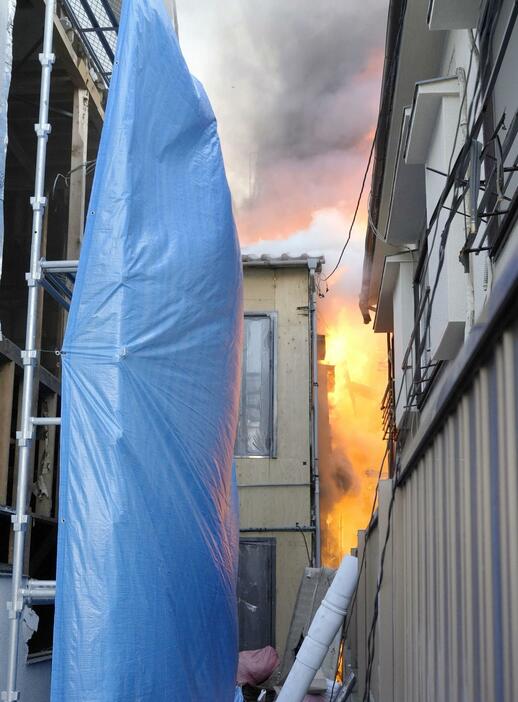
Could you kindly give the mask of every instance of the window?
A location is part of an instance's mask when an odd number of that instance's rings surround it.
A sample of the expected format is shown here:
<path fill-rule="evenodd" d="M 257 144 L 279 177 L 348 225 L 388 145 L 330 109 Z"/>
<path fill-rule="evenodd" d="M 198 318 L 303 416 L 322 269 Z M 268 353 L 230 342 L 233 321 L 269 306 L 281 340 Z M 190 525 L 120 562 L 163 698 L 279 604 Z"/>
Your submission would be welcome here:
<path fill-rule="evenodd" d="M 235 455 L 243 457 L 275 457 L 275 394 L 274 390 L 276 317 L 274 313 L 245 314 L 244 335 L 244 343 L 241 398 L 239 412 L 239 419 Z"/>

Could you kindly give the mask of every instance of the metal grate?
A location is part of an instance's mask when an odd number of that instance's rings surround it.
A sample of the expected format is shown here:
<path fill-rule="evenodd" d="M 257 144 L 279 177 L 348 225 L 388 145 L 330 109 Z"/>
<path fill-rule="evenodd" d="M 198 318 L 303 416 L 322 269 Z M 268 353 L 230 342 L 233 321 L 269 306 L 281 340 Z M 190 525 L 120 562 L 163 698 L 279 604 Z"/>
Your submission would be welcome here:
<path fill-rule="evenodd" d="M 63 0 L 63 6 L 82 41 L 97 71 L 104 82 L 108 87 L 112 73 L 116 47 L 121 5 L 122 0 Z"/>

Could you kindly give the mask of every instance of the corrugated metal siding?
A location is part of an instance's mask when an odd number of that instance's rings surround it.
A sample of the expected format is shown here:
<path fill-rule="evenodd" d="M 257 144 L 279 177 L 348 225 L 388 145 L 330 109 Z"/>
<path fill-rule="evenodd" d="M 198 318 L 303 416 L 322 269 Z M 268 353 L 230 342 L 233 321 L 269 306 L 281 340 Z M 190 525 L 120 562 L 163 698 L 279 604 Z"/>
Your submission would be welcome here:
<path fill-rule="evenodd" d="M 457 700 L 465 702 L 510 702 L 518 699 L 518 460 L 517 456 L 518 380 L 518 322 L 514 322 L 496 342 L 471 382 L 443 422 L 403 484 L 397 489 L 379 605 L 380 609 L 371 692 L 378 702 L 413 702 Z M 372 619 L 374 597 L 393 483 L 381 484 L 378 521 L 367 542 L 366 565 L 360 581 L 355 635 L 349 640 L 358 661 L 359 692 L 362 699 L 367 660 L 366 640 Z M 361 559 L 364 538 L 359 541 Z"/>

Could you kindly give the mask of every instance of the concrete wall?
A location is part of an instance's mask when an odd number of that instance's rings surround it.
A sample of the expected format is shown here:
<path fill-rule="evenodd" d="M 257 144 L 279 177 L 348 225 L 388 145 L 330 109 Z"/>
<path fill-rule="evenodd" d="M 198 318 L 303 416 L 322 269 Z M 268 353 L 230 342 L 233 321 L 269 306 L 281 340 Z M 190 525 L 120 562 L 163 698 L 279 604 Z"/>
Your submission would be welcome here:
<path fill-rule="evenodd" d="M 18 689 L 21 695 L 21 699 L 27 702 L 49 702 L 50 695 L 51 659 L 37 660 L 27 663 L 27 650 L 22 640 L 19 647 L 18 680 Z M 8 626 L 8 618 L 0 615 L 0 692 L 6 689 L 6 661 Z M 0 606 L 5 607 L 5 603 L 10 600 L 10 588 L 11 582 L 10 573 L 0 573 Z M 25 619 L 34 627 L 34 623 L 31 617 L 31 611 L 27 607 L 24 611 L 24 620 L 21 625 L 22 636 L 27 640 L 31 633 L 29 626 L 25 623 Z"/>
<path fill-rule="evenodd" d="M 277 458 L 238 459 L 237 464 L 242 528 L 295 526 L 297 522 L 301 525 L 311 525 L 310 464 L 310 362 L 308 300 L 308 267 L 295 268 L 267 269 L 249 268 L 245 267 L 244 280 L 245 312 L 277 312 L 277 366 L 276 385 L 277 407 Z M 276 537 L 277 547 L 276 577 L 277 587 L 276 646 L 282 655 L 303 568 L 309 563 L 301 532 L 245 534 Z M 308 545 L 311 550 L 311 533 L 306 533 Z M 272 487 L 250 487 L 255 485 Z"/>

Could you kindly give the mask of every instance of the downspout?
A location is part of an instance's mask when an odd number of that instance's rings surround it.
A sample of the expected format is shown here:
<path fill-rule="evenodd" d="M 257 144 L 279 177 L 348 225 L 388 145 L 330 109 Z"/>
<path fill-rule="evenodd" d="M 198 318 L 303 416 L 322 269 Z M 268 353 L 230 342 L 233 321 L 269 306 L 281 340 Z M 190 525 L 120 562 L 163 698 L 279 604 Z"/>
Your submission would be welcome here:
<path fill-rule="evenodd" d="M 314 506 L 315 540 L 314 567 L 321 567 L 321 536 L 320 513 L 320 488 L 319 465 L 318 420 L 318 345 L 317 322 L 317 297 L 316 270 L 319 263 L 317 259 L 309 259 L 308 263 L 310 274 L 310 287 L 309 291 L 310 305 L 311 363 L 311 400 L 312 404 L 311 413 L 311 460 L 312 480 L 314 488 Z"/>

